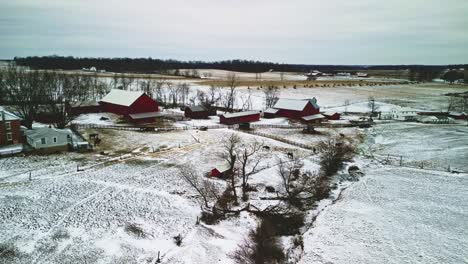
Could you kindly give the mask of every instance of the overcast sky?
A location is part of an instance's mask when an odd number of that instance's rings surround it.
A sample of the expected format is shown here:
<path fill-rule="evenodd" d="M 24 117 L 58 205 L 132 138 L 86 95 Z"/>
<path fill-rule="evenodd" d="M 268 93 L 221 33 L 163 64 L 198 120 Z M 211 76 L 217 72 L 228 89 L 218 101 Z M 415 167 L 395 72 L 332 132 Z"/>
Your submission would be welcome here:
<path fill-rule="evenodd" d="M 193 60 L 249 59 L 289 63 L 324 64 L 436 64 L 468 63 L 468 0 L 293 0 L 289 1 L 283 0 L 193 0 L 189 1 L 175 0 L 136 0 L 130 1 L 112 0 L 0 0 L 0 58 L 9 59 L 15 56 L 44 55 L 61 55 L 103 57 L 145 57 Z"/>

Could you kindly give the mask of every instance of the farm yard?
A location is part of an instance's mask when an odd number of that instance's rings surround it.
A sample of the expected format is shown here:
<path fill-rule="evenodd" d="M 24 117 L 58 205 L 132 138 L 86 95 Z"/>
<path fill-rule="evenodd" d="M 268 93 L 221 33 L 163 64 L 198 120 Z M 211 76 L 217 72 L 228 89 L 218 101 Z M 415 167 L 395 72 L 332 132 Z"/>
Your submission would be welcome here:
<path fill-rule="evenodd" d="M 304 175 L 318 175 L 322 168 L 323 142 L 355 144 L 356 149 L 332 177 L 330 195 L 314 201 L 305 211 L 304 223 L 293 232 L 277 235 L 288 263 L 385 263 L 463 263 L 468 257 L 464 223 L 466 207 L 468 128 L 463 120 L 449 124 L 427 124 L 394 120 L 387 122 L 377 120 L 371 128 L 338 126 L 370 114 L 369 98 L 373 97 L 378 109 L 383 112 L 411 107 L 414 111 L 441 111 L 447 108 L 449 98 L 444 94 L 468 91 L 467 86 L 438 84 L 387 84 L 394 79 L 376 78 L 369 81 L 317 80 L 318 86 L 296 85 L 305 76 L 285 73 L 285 86 L 278 89 L 278 98 L 302 100 L 316 98 L 321 110 L 343 113 L 340 121 L 325 121 L 326 125 L 316 125 L 313 133 L 306 133 L 304 122 L 284 117 L 248 121 L 251 130 L 241 130 L 238 125 L 221 125 L 219 115 L 225 114 L 220 104 L 217 114 L 206 119 L 166 119 L 142 126 L 131 123 L 123 114 L 105 112 L 80 114 L 70 121 L 86 140 L 97 134 L 100 139 L 91 152 L 74 152 L 43 154 L 29 154 L 0 158 L 0 260 L 9 263 L 237 263 L 233 256 L 262 222 L 261 212 L 275 207 L 281 194 L 286 193 L 284 180 L 279 173 L 281 166 L 298 161 Z M 240 176 L 234 188 L 239 194 L 239 204 L 231 206 L 224 217 L 213 224 L 199 220 L 205 210 L 200 194 L 184 177 L 184 168 L 192 168 L 198 180 L 229 194 L 230 179 L 209 176 L 213 168 L 221 168 L 227 161 L 222 157 L 226 149 L 226 141 L 234 135 L 242 145 L 261 146 L 256 153 L 260 158 L 258 164 L 248 163 L 247 170 L 252 169 L 245 201 Z M 232 109 L 265 111 L 266 107 L 265 91 L 249 84 L 263 85 L 251 74 L 239 74 L 240 80 Z M 210 93 L 210 85 L 229 75 L 226 71 L 205 70 L 211 77 L 202 79 L 182 78 L 165 80 L 173 87 L 183 83 L 188 83 L 187 98 L 194 97 L 197 104 L 200 92 Z M 171 104 L 162 106 L 160 112 L 183 117 L 184 111 Z M 270 72 L 261 77 L 270 81 L 281 82 L 278 73 Z M 140 79 L 128 87 L 128 91 L 141 92 Z M 347 169 L 355 166 L 361 174 L 356 176 Z M 103 77 L 104 82 L 112 83 L 111 77 Z M 218 87 L 223 93 L 230 88 Z M 244 109 L 248 100 L 249 109 Z"/>

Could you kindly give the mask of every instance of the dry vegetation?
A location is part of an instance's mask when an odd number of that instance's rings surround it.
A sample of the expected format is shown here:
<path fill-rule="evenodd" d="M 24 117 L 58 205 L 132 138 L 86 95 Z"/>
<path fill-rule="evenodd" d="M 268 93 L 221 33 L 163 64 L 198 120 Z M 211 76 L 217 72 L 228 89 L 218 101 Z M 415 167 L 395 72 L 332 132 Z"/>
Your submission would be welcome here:
<path fill-rule="evenodd" d="M 354 80 L 321 80 L 317 81 L 297 80 L 287 80 L 283 81 L 277 80 L 241 80 L 238 82 L 238 86 L 253 87 L 266 87 L 270 86 L 285 87 L 314 87 L 353 86 L 365 85 L 402 84 L 406 81 L 396 82 L 376 81 Z M 205 80 L 198 83 L 202 85 L 218 86 L 225 87 L 229 86 L 229 81 L 225 80 Z"/>

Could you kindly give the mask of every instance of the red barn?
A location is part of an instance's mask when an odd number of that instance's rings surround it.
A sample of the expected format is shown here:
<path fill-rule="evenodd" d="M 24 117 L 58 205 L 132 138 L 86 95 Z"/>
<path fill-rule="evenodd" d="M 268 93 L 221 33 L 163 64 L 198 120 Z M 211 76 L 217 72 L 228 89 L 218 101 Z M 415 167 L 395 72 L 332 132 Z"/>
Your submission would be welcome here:
<path fill-rule="evenodd" d="M 205 108 L 206 107 L 200 106 L 188 106 L 184 108 L 184 116 L 193 119 L 208 119 L 210 115 L 216 115 L 216 111 L 210 111 Z"/>
<path fill-rule="evenodd" d="M 329 120 L 340 120 L 341 114 L 337 112 L 325 112 L 321 114 L 326 117 L 325 118 Z"/>
<path fill-rule="evenodd" d="M 455 119 L 460 120 L 464 120 L 468 119 L 468 115 L 466 113 L 462 112 L 463 113 L 455 112 L 449 112 L 448 116 Z"/>
<path fill-rule="evenodd" d="M 227 164 L 223 164 L 225 165 L 218 166 L 212 169 L 210 173 L 210 176 L 214 177 L 223 178 L 226 176 L 230 169 L 230 166 Z"/>
<path fill-rule="evenodd" d="M 224 114 L 220 116 L 220 124 L 231 125 L 245 123 L 255 122 L 260 120 L 260 113 L 257 111 L 248 111 L 246 112 L 238 112 L 234 113 Z"/>
<path fill-rule="evenodd" d="M 265 110 L 264 113 L 263 117 L 266 118 L 275 118 L 277 113 L 280 110 L 272 108 L 269 108 Z"/>
<path fill-rule="evenodd" d="M 285 117 L 287 118 L 300 120 L 302 117 L 307 116 L 315 115 L 320 113 L 320 108 L 317 104 L 316 98 L 312 98 L 314 99 L 304 100 L 281 99 L 277 102 L 273 108 L 278 109 L 275 115 L 281 117 Z"/>
<path fill-rule="evenodd" d="M 136 92 L 120 90 L 116 89 L 112 89 L 99 103 L 103 112 L 109 112 L 121 115 L 123 115 L 128 121 L 136 123 L 145 123 L 154 122 L 156 117 L 161 117 L 162 115 L 159 111 L 158 103 L 143 92 Z"/>
<path fill-rule="evenodd" d="M 22 142 L 21 128 L 21 118 L 7 111 L 0 109 L 0 146 L 18 144 Z"/>

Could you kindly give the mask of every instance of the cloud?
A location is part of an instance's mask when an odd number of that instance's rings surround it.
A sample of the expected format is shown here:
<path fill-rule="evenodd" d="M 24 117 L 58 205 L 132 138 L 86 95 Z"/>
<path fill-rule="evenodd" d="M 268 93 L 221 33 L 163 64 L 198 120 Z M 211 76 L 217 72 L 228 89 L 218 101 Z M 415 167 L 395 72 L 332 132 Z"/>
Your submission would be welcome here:
<path fill-rule="evenodd" d="M 11 58 L 15 56 L 60 54 L 64 55 L 109 57 L 118 56 L 211 60 L 240 58 L 295 63 L 346 64 L 381 64 L 426 63 L 431 64 L 464 63 L 468 62 L 468 35 L 464 32 L 468 21 L 468 0 L 414 0 L 410 1 L 396 0 L 379 1 L 367 0 L 327 0 L 299 0 L 291 1 L 273 0 L 229 1 L 225 0 L 173 1 L 151 0 L 127 1 L 116 1 L 104 0 L 98 1 L 82 0 L 55 1 L 47 0 L 22 0 L 12 1 L 0 0 L 0 58 Z"/>

